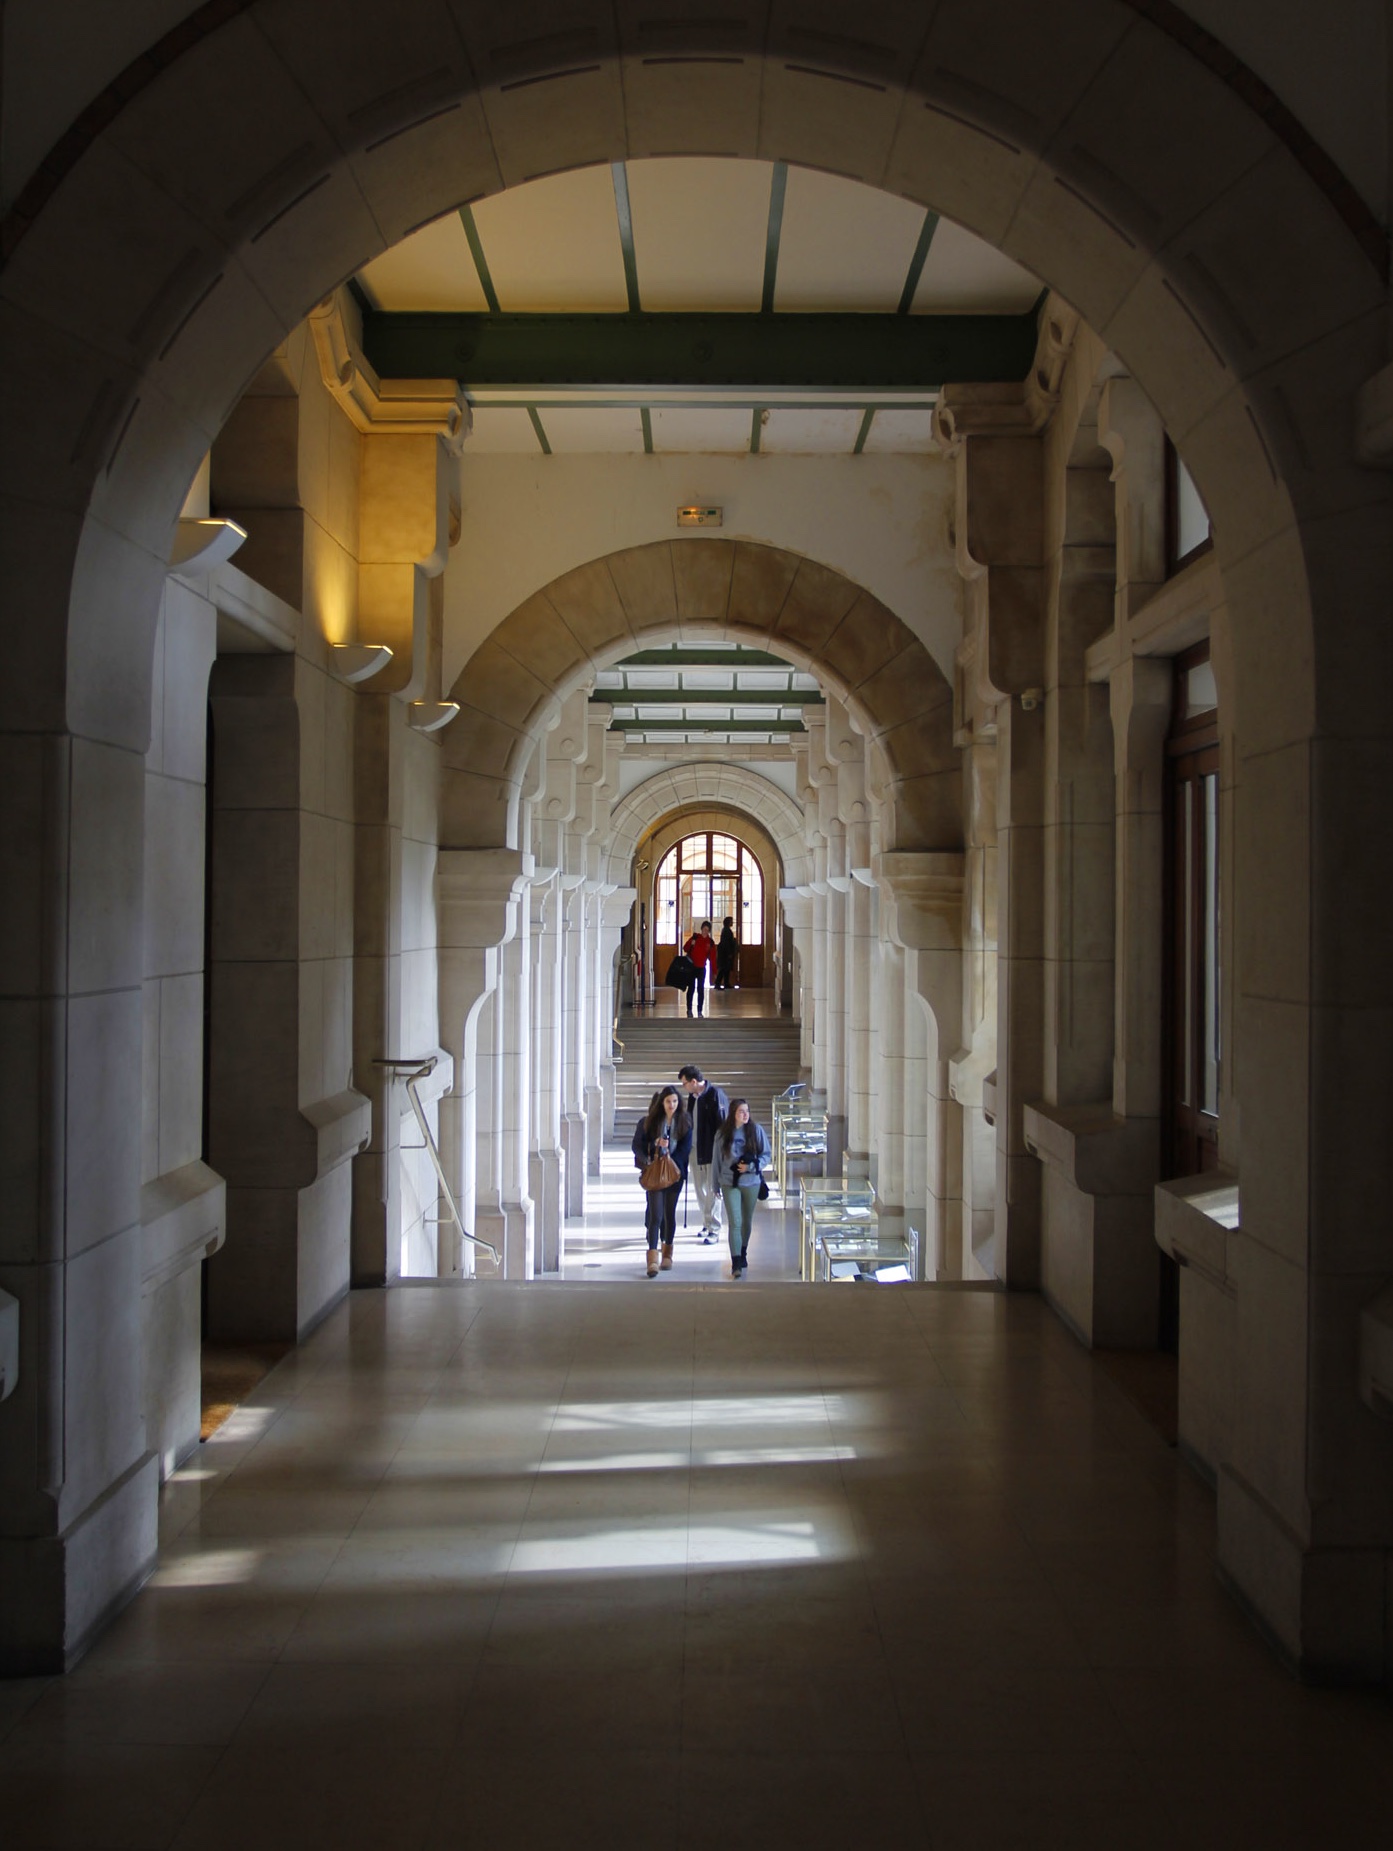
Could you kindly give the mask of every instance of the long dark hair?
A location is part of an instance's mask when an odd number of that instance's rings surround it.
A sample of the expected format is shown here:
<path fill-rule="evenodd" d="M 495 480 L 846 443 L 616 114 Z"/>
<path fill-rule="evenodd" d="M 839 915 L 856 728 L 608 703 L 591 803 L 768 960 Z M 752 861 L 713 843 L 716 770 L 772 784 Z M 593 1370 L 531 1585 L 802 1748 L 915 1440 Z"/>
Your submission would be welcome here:
<path fill-rule="evenodd" d="M 749 1101 L 744 1098 L 731 1098 L 726 1116 L 719 1127 L 718 1136 L 726 1152 L 730 1150 L 735 1132 L 738 1128 L 735 1117 L 736 1109 L 742 1105 L 749 1107 Z M 744 1129 L 747 1142 L 747 1149 L 758 1149 L 761 1133 L 761 1128 L 751 1115 Z"/>
<path fill-rule="evenodd" d="M 667 1122 L 662 1101 L 670 1094 L 676 1096 L 678 1103 L 671 1122 L 670 1137 L 674 1143 L 680 1143 L 691 1127 L 681 1091 L 676 1085 L 667 1085 L 654 1093 L 644 1123 L 644 1135 L 651 1142 L 663 1134 Z"/>

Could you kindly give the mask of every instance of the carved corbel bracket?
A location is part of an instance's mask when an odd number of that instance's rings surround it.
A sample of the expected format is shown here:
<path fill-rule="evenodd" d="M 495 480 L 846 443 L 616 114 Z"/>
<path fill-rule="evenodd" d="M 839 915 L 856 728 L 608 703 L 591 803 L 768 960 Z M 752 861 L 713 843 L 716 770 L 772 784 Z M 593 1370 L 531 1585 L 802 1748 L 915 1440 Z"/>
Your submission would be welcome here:
<path fill-rule="evenodd" d="M 634 903 L 639 895 L 636 887 L 626 886 L 612 889 L 604 894 L 601 903 L 601 916 L 604 927 L 613 930 L 619 930 L 629 921 Z"/>
<path fill-rule="evenodd" d="M 812 890 L 805 886 L 779 888 L 779 897 L 786 926 L 795 931 L 806 930 L 812 926 Z"/>
<path fill-rule="evenodd" d="M 310 312 L 309 323 L 325 385 L 360 432 L 437 436 L 451 454 L 458 456 L 472 427 L 472 411 L 454 379 L 380 380 L 362 352 L 358 311 L 347 289 L 337 289 Z"/>
<path fill-rule="evenodd" d="M 893 942 L 905 950 L 955 950 L 961 946 L 965 858 L 961 853 L 922 851 L 887 851 L 880 855 L 874 871 L 884 902 L 886 927 Z"/>
<path fill-rule="evenodd" d="M 497 848 L 472 850 L 440 850 L 437 862 L 437 901 L 441 949 L 492 949 L 509 941 L 517 931 L 518 901 L 535 871 L 531 856 L 512 849 Z"/>

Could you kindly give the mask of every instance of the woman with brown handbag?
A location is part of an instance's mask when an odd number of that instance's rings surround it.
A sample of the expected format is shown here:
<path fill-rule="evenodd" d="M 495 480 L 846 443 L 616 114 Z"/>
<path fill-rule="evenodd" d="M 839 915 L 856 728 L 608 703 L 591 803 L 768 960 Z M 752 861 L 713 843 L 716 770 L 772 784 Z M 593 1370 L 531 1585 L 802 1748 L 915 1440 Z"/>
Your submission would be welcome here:
<path fill-rule="evenodd" d="M 686 1179 L 692 1140 L 691 1122 L 678 1087 L 670 1084 L 654 1094 L 647 1113 L 637 1124 L 631 1146 L 646 1196 L 647 1277 L 652 1278 L 660 1270 L 670 1270 L 672 1265 L 677 1200 Z"/>

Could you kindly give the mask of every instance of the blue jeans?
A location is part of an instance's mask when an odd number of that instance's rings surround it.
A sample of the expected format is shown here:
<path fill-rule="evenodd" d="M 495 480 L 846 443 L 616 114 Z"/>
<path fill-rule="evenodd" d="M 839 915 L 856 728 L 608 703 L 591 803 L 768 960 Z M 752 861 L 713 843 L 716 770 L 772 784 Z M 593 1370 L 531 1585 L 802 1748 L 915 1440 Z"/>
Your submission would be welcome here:
<path fill-rule="evenodd" d="M 747 1187 L 723 1186 L 721 1193 L 726 1206 L 729 1244 L 733 1262 L 743 1259 L 748 1251 L 758 1194 L 757 1183 Z"/>

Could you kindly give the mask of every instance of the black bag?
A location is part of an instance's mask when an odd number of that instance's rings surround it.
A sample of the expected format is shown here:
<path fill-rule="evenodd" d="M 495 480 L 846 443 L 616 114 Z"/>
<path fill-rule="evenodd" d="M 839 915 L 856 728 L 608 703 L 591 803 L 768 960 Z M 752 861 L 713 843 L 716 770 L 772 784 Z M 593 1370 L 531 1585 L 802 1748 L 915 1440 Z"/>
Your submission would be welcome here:
<path fill-rule="evenodd" d="M 696 973 L 696 965 L 685 953 L 678 953 L 669 964 L 665 982 L 667 986 L 684 990 L 689 987 Z"/>
<path fill-rule="evenodd" d="M 762 1173 L 761 1175 L 758 1187 L 757 1198 L 760 1201 L 767 1201 L 770 1196 L 770 1191 L 767 1182 Z"/>

